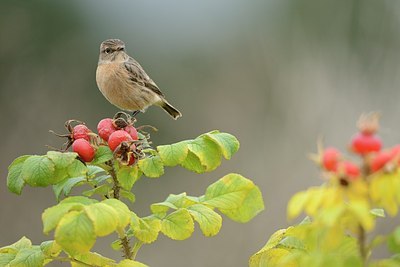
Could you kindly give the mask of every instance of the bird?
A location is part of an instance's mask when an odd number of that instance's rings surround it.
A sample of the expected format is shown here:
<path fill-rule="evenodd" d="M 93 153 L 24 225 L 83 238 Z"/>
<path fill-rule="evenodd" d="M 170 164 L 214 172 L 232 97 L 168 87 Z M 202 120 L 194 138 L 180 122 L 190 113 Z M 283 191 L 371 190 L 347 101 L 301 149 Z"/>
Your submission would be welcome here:
<path fill-rule="evenodd" d="M 142 67 L 137 61 L 127 54 L 125 43 L 118 39 L 107 39 L 101 43 L 100 48 L 99 60 L 96 72 L 96 82 L 99 89 L 106 99 L 112 104 L 122 110 L 133 112 L 131 116 L 135 116 L 140 112 L 144 112 L 150 106 L 155 105 L 160 107 L 170 115 L 175 120 L 182 116 L 181 112 L 170 104 L 166 99 L 164 95 L 156 84 L 146 73 Z"/>

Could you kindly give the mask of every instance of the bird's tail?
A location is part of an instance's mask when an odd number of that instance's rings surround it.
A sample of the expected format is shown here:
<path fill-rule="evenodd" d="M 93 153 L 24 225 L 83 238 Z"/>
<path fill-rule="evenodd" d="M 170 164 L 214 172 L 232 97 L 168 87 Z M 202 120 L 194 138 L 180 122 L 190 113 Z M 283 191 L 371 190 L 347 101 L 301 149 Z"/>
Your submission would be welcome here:
<path fill-rule="evenodd" d="M 182 116 L 181 112 L 174 107 L 165 100 L 164 100 L 160 106 L 170 115 L 176 120 L 177 119 Z"/>

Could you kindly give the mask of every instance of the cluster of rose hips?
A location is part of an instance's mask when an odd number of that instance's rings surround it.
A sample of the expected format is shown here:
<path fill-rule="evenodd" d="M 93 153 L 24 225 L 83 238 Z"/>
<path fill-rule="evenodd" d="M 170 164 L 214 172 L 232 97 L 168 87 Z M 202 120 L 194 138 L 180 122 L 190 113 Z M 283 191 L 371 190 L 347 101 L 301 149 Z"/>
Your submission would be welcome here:
<path fill-rule="evenodd" d="M 361 167 L 350 160 L 344 158 L 340 151 L 333 147 L 326 148 L 320 153 L 319 162 L 324 170 L 334 174 L 341 179 L 341 184 L 347 185 L 349 181 L 353 181 L 358 179 L 363 175 L 367 176 L 367 175 L 381 171 L 390 172 L 400 164 L 400 144 L 388 149 L 382 150 L 382 142 L 378 135 L 376 134 L 379 128 L 379 116 L 375 113 L 370 114 L 362 115 L 358 122 L 358 126 L 359 132 L 354 135 L 350 141 L 349 150 L 362 158 L 362 163 Z"/>
<path fill-rule="evenodd" d="M 98 134 L 92 132 L 83 122 L 72 120 L 67 121 L 66 124 L 69 134 L 65 135 L 59 135 L 57 136 L 67 137 L 68 141 L 65 145 L 65 151 L 72 145 L 72 150 L 77 153 L 83 162 L 91 162 L 94 158 L 98 147 L 102 145 L 107 145 L 113 151 L 115 158 L 125 165 L 133 165 L 141 155 L 140 151 L 141 149 L 138 131 L 133 125 L 134 121 L 129 115 L 121 112 L 118 112 L 114 118 L 107 118 L 103 119 L 98 123 L 97 128 Z M 121 115 L 125 115 L 126 119 L 121 117 Z M 76 124 L 75 127 L 71 125 Z"/>

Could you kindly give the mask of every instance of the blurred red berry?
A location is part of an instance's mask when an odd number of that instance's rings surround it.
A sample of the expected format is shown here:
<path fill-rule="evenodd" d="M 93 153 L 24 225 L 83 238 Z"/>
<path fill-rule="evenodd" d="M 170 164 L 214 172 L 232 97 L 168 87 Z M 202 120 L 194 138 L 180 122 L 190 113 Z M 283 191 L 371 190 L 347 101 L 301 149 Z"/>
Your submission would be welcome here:
<path fill-rule="evenodd" d="M 72 145 L 72 148 L 74 152 L 78 153 L 79 157 L 85 162 L 91 162 L 94 158 L 95 154 L 95 150 L 87 140 L 82 138 L 74 141 Z"/>
<path fill-rule="evenodd" d="M 129 133 L 123 130 L 117 130 L 110 135 L 108 140 L 108 144 L 111 150 L 114 151 L 121 143 L 122 142 L 127 141 L 131 141 L 133 140 Z"/>
<path fill-rule="evenodd" d="M 133 125 L 129 125 L 125 127 L 124 130 L 129 133 L 133 140 L 138 140 L 138 133 L 135 127 L 131 126 Z"/>
<path fill-rule="evenodd" d="M 351 141 L 351 150 L 356 153 L 362 155 L 364 155 L 372 152 L 376 152 L 380 151 L 382 146 L 382 142 L 380 138 L 376 135 L 357 133 L 358 134 L 354 135 Z"/>
<path fill-rule="evenodd" d="M 343 171 L 346 176 L 351 180 L 355 180 L 359 177 L 361 173 L 359 167 L 355 164 L 353 162 L 347 161 L 345 161 L 341 163 L 342 165 Z"/>
<path fill-rule="evenodd" d="M 324 149 L 322 156 L 322 164 L 325 169 L 329 171 L 336 171 L 337 169 L 338 162 L 340 158 L 340 152 L 335 148 L 331 147 Z"/>
<path fill-rule="evenodd" d="M 374 156 L 371 161 L 370 166 L 372 172 L 375 172 L 383 168 L 388 162 L 394 158 L 392 152 L 393 151 L 381 151 Z"/>
<path fill-rule="evenodd" d="M 113 120 L 110 118 L 105 118 L 100 121 L 97 126 L 98 133 L 101 138 L 106 141 L 108 141 L 110 135 L 117 130 L 113 124 Z"/>
<path fill-rule="evenodd" d="M 398 158 L 400 161 L 400 145 L 397 145 L 393 147 L 390 151 L 392 158 Z"/>
<path fill-rule="evenodd" d="M 87 135 L 91 132 L 86 125 L 80 124 L 78 125 L 76 125 L 73 129 L 72 135 L 74 140 L 81 139 L 85 139 L 85 140 L 89 141 L 89 135 Z"/>

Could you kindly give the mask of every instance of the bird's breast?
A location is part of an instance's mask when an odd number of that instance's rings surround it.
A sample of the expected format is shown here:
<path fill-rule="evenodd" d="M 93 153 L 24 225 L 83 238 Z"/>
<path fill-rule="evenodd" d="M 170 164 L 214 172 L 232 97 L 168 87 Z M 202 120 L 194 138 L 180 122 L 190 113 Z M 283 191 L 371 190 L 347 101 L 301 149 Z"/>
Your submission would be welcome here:
<path fill-rule="evenodd" d="M 121 109 L 130 111 L 139 110 L 143 110 L 160 99 L 152 92 L 142 86 L 131 81 L 128 73 L 123 64 L 119 63 L 106 63 L 104 64 L 99 64 L 96 73 L 96 81 L 99 88 L 102 93 L 109 102 Z"/>

